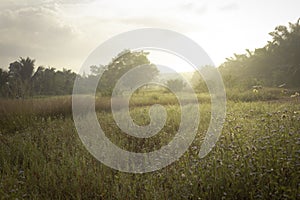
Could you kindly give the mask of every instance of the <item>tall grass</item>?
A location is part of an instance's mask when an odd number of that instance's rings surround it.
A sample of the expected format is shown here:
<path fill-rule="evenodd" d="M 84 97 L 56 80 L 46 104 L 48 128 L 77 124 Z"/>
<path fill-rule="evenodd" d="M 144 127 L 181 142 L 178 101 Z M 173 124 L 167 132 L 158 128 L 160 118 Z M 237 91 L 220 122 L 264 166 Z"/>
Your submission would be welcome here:
<path fill-rule="evenodd" d="M 71 105 L 70 97 L 59 98 L 41 99 L 36 100 L 12 101 L 1 100 L 2 110 L 1 117 L 0 150 L 0 199 L 152 199 L 299 199 L 300 161 L 300 105 L 288 102 L 283 103 L 273 102 L 250 102 L 228 103 L 227 119 L 221 136 L 216 146 L 210 154 L 202 159 L 198 159 L 198 153 L 210 120 L 210 105 L 207 101 L 200 104 L 201 119 L 197 136 L 187 152 L 176 162 L 160 170 L 151 173 L 141 174 L 122 173 L 105 166 L 90 155 L 81 142 L 77 134 L 70 113 L 61 118 L 63 112 L 68 113 Z M 112 141 L 126 150 L 135 151 L 148 151 L 160 148 L 171 140 L 180 123 L 180 110 L 175 101 L 171 104 L 166 104 L 168 115 L 167 123 L 163 129 L 158 135 L 148 139 L 138 139 L 129 137 L 119 129 L 113 120 L 111 113 L 104 109 L 99 109 L 111 105 L 102 97 L 97 100 L 99 121 L 108 136 Z M 148 111 L 150 105 L 165 97 L 158 95 L 151 98 L 154 94 L 149 94 L 149 98 L 144 99 L 144 103 L 131 109 L 131 115 L 138 124 L 147 124 L 149 120 Z M 4 123 L 3 117 L 10 117 Z M 170 99 L 175 98 L 169 95 Z"/>
<path fill-rule="evenodd" d="M 39 118 L 47 120 L 48 118 L 53 119 L 63 119 L 72 115 L 72 96 L 58 96 L 56 97 L 41 98 L 23 99 L 0 99 L 0 130 L 7 133 L 25 129 L 29 127 Z M 156 92 L 152 92 L 148 93 L 142 93 L 136 94 L 135 92 L 133 96 L 130 100 L 130 108 L 149 106 L 158 103 L 162 105 L 178 105 L 178 101 L 176 96 L 170 93 Z M 98 111 L 103 111 L 107 112 L 111 110 L 111 98 L 109 97 L 95 96 L 95 109 Z M 210 95 L 205 94 L 198 95 L 200 102 L 210 102 Z M 94 98 L 94 97 L 86 95 L 81 98 Z M 185 101 L 189 101 L 188 93 L 183 95 L 187 96 Z M 122 104 L 122 100 L 117 99 L 117 103 Z M 81 102 L 85 103 L 84 101 Z"/>
<path fill-rule="evenodd" d="M 290 90 L 279 88 L 264 88 L 256 90 L 250 89 L 232 88 L 227 90 L 226 91 L 227 99 L 231 101 L 238 102 L 243 102 L 264 101 L 272 101 L 274 100 L 289 101 L 291 100 L 290 96 L 296 92 L 298 90 L 292 89 L 288 89 Z"/>

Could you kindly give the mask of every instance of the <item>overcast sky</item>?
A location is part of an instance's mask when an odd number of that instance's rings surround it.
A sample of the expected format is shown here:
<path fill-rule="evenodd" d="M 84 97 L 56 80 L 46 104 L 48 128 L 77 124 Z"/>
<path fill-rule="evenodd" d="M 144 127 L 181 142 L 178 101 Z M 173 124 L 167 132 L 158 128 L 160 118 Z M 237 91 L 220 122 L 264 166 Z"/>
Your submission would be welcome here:
<path fill-rule="evenodd" d="M 78 71 L 90 52 L 103 42 L 113 36 L 123 32 L 145 27 L 162 28 L 168 29 L 182 33 L 194 40 L 207 52 L 217 66 L 235 53 L 243 53 L 246 48 L 253 50 L 257 47 L 263 47 L 271 38 L 268 34 L 278 25 L 287 25 L 289 21 L 295 23 L 300 16 L 300 0 L 266 0 L 262 1 L 246 0 L 192 0 L 186 1 L 180 0 L 118 0 L 101 0 L 97 1 L 91 0 L 62 0 L 58 1 L 48 0 L 39 2 L 35 0 L 0 0 L 0 67 L 7 68 L 9 64 L 21 57 L 30 57 L 36 59 L 36 65 L 51 66 L 59 69 L 66 68 Z"/>

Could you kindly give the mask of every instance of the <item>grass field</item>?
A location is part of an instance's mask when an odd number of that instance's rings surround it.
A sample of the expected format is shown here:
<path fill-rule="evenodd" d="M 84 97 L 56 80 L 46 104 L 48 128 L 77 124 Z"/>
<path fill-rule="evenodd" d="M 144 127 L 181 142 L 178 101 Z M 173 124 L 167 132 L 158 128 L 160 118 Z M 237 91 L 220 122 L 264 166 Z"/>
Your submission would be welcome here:
<path fill-rule="evenodd" d="M 177 161 L 162 169 L 151 173 L 139 174 L 123 173 L 105 166 L 90 155 L 81 142 L 75 128 L 71 115 L 71 97 L 56 97 L 21 100 L 0 100 L 0 199 L 300 199 L 300 99 L 289 99 L 280 97 L 273 94 L 269 98 L 260 100 L 255 94 L 248 93 L 243 101 L 233 99 L 227 102 L 227 114 L 222 134 L 214 149 L 204 159 L 199 159 L 198 153 L 210 120 L 210 107 L 209 94 L 198 94 L 201 118 L 197 136 L 187 152 Z M 155 103 L 161 103 L 166 107 L 168 115 L 167 122 L 159 134 L 149 139 L 137 139 L 122 133 L 113 120 L 110 110 L 109 98 L 103 97 L 96 98 L 96 108 L 99 121 L 109 139 L 127 151 L 146 152 L 158 149 L 170 141 L 178 129 L 180 121 L 180 109 L 175 97 L 168 93 L 154 93 L 146 94 L 140 93 L 134 95 L 131 101 L 131 115 L 136 123 L 142 125 L 149 123 L 148 108 Z"/>

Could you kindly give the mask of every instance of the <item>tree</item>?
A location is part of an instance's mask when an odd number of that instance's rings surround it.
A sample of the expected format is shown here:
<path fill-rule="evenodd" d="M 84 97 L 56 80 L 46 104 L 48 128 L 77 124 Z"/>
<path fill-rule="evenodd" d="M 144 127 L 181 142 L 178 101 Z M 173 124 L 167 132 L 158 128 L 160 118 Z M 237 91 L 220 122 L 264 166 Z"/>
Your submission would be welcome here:
<path fill-rule="evenodd" d="M 3 70 L 0 67 L 0 95 L 3 97 L 8 97 L 9 93 L 9 89 L 8 84 L 9 76 L 8 72 Z"/>
<path fill-rule="evenodd" d="M 44 67 L 40 66 L 34 74 L 32 78 L 32 87 L 34 91 L 34 94 L 39 95 L 61 95 L 72 94 L 73 87 L 75 79 L 77 75 L 77 74 L 71 71 L 64 68 L 63 67 L 63 71 L 57 70 L 54 68 L 49 67 L 45 69 Z"/>
<path fill-rule="evenodd" d="M 289 23 L 288 27 L 280 25 L 276 27 L 273 32 L 269 33 L 272 37 L 272 41 L 269 41 L 264 47 L 255 49 L 252 53 L 248 49 L 246 54 L 237 55 L 236 53 L 234 58 L 230 58 L 220 66 L 220 70 L 225 81 L 226 86 L 233 84 L 226 84 L 226 80 L 235 80 L 239 83 L 239 87 L 243 86 L 246 87 L 251 88 L 253 84 L 258 82 L 266 86 L 271 86 L 273 87 L 285 83 L 287 87 L 300 87 L 300 19 L 295 23 Z"/>
<path fill-rule="evenodd" d="M 134 79 L 142 78 L 145 80 L 149 81 L 158 75 L 159 71 L 155 65 L 151 64 L 147 57 L 148 53 L 141 51 L 135 51 L 125 50 L 120 53 L 114 58 L 112 60 L 108 65 L 104 66 L 100 66 L 98 69 L 94 66 L 90 67 L 93 74 L 92 76 L 97 76 L 97 72 L 104 71 L 102 76 L 99 82 L 98 89 L 102 94 L 107 95 L 111 95 L 114 88 L 117 82 L 125 73 L 134 68 L 143 65 L 147 65 L 149 66 L 138 72 L 140 73 L 131 81 L 135 81 Z"/>
<path fill-rule="evenodd" d="M 21 57 L 20 58 L 20 59 L 10 64 L 9 69 L 9 78 L 8 82 L 10 94 L 10 96 L 15 97 L 22 98 L 31 94 L 31 78 L 33 73 L 35 60 L 33 60 L 28 57 L 25 59 Z"/>
<path fill-rule="evenodd" d="M 24 92 L 23 91 L 22 83 L 21 74 L 20 74 L 22 66 L 21 65 L 18 61 L 14 61 L 16 62 L 10 63 L 9 68 L 8 86 L 9 88 L 9 96 L 14 97 L 12 98 L 17 98 L 22 97 Z"/>
<path fill-rule="evenodd" d="M 61 71 L 51 67 L 46 68 L 40 65 L 37 70 L 33 74 L 35 60 L 28 58 L 25 59 L 21 57 L 20 59 L 14 62 L 10 63 L 8 72 L 1 69 L 0 72 L 0 92 L 2 97 L 23 98 L 27 96 L 38 95 L 61 95 L 72 94 L 73 86 L 75 79 L 78 75 L 70 70 L 65 69 L 65 68 Z"/>
<path fill-rule="evenodd" d="M 32 90 L 33 90 L 35 95 L 41 95 L 44 91 L 45 85 L 44 78 L 45 72 L 45 68 L 43 66 L 39 66 L 38 68 L 32 77 Z"/>
<path fill-rule="evenodd" d="M 26 59 L 21 57 L 20 58 L 18 62 L 20 63 L 21 67 L 20 71 L 20 75 L 23 81 L 23 82 L 28 81 L 30 81 L 31 78 L 33 73 L 35 60 L 31 59 L 28 56 Z"/>
<path fill-rule="evenodd" d="M 168 80 L 166 84 L 167 84 L 168 87 L 174 91 L 182 91 L 185 86 L 186 86 L 185 82 L 184 82 L 180 79 L 170 79 L 172 80 Z"/>
<path fill-rule="evenodd" d="M 215 66 L 208 65 L 204 65 L 206 66 L 201 67 L 200 72 L 199 71 L 195 71 L 194 73 L 191 81 L 194 89 L 199 92 L 205 92 L 203 93 L 209 92 L 208 89 L 207 85 L 215 85 L 215 80 L 216 80 L 214 76 L 215 76 L 217 68 L 213 67 Z"/>
<path fill-rule="evenodd" d="M 23 88 L 23 92 L 22 97 L 30 95 L 30 96 L 32 95 L 31 86 L 31 78 L 33 73 L 35 60 L 31 59 L 28 57 L 25 59 L 21 57 L 20 56 L 19 62 L 21 65 L 20 76 L 22 80 Z"/>

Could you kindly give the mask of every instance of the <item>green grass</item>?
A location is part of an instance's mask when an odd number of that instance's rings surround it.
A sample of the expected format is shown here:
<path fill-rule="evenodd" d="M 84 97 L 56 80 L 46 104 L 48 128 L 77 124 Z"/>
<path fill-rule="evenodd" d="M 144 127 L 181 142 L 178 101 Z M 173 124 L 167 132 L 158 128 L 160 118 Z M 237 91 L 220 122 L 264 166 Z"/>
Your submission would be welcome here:
<path fill-rule="evenodd" d="M 267 88 L 257 89 L 259 90 L 255 91 L 252 89 L 231 88 L 226 91 L 227 98 L 231 101 L 238 102 L 243 102 L 264 101 L 271 101 L 275 100 L 288 101 L 291 99 L 290 96 L 299 90 L 293 89 L 272 88 Z"/>
<path fill-rule="evenodd" d="M 2 109 L 0 127 L 0 199 L 153 199 L 300 199 L 300 106 L 299 101 L 269 102 L 229 102 L 227 106 L 227 117 L 222 134 L 215 148 L 204 159 L 199 159 L 197 155 L 210 120 L 210 105 L 206 94 L 199 94 L 202 98 L 207 100 L 200 101 L 201 119 L 197 136 L 187 152 L 176 162 L 160 170 L 151 173 L 141 174 L 133 174 L 116 171 L 104 165 L 91 156 L 80 141 L 70 114 L 70 97 L 5 101 L 1 100 Z M 112 141 L 126 150 L 140 152 L 158 149 L 169 142 L 178 128 L 180 121 L 180 111 L 174 96 L 167 93 L 163 94 L 149 93 L 146 99 L 136 95 L 131 101 L 131 114 L 135 122 L 141 125 L 149 123 L 148 110 L 150 105 L 163 101 L 168 113 L 167 123 L 160 133 L 152 138 L 146 139 L 138 139 L 130 137 L 121 131 L 116 125 L 109 110 L 109 99 L 99 98 L 96 103 L 99 121 Z"/>

